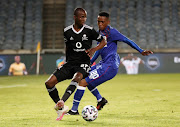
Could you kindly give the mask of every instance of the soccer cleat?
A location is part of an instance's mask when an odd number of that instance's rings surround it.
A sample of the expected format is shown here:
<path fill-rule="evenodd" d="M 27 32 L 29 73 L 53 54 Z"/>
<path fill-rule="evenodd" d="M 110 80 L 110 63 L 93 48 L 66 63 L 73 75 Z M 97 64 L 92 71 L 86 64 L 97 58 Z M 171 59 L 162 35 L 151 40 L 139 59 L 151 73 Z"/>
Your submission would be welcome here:
<path fill-rule="evenodd" d="M 64 106 L 64 101 L 63 100 L 59 100 L 55 106 L 54 108 L 56 111 L 61 110 Z"/>
<path fill-rule="evenodd" d="M 74 112 L 70 110 L 65 114 L 68 115 L 79 115 L 79 112 L 78 111 Z"/>
<path fill-rule="evenodd" d="M 69 109 L 68 106 L 64 106 L 61 110 L 56 111 L 58 115 L 56 119 L 58 121 L 62 120 L 62 119 L 65 113 L 66 114 L 67 113 Z"/>
<path fill-rule="evenodd" d="M 105 106 L 103 105 L 107 105 L 105 104 L 109 102 L 103 97 L 101 101 L 99 102 L 98 103 L 96 108 L 99 110 L 100 110 Z"/>

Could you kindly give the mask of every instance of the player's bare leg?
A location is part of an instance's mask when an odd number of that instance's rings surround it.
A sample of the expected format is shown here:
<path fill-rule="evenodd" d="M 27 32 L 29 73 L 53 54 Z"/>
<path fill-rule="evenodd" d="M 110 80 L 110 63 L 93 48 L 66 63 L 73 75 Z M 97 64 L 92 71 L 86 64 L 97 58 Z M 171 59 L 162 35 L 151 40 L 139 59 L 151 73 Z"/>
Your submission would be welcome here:
<path fill-rule="evenodd" d="M 56 111 L 58 115 L 56 120 L 60 120 L 62 119 L 64 114 L 68 111 L 68 107 L 66 106 L 64 106 L 64 101 L 62 104 L 62 100 L 61 102 L 58 94 L 58 91 L 55 86 L 58 82 L 57 78 L 55 77 L 57 76 L 51 75 L 45 83 L 45 84 L 50 96 L 52 99 L 56 104 L 56 106 L 54 108 Z"/>
<path fill-rule="evenodd" d="M 57 103 L 60 99 L 58 93 L 58 91 L 55 86 L 58 82 L 57 78 L 55 77 L 57 76 L 51 75 L 45 83 L 47 89 L 50 96 L 55 103 Z"/>

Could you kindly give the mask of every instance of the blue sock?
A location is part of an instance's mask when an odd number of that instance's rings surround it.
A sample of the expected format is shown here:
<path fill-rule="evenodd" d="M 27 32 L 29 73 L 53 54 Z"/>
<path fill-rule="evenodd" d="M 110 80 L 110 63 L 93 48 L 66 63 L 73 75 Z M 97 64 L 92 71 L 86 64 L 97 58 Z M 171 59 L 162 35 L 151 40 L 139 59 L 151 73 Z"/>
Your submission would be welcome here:
<path fill-rule="evenodd" d="M 91 87 L 93 86 L 89 85 L 87 86 L 91 93 L 96 97 L 98 102 L 102 100 L 102 97 L 99 92 L 97 88 L 95 87 Z"/>
<path fill-rule="evenodd" d="M 78 107 L 82 97 L 83 97 L 85 89 L 87 88 L 82 86 L 77 86 L 77 89 L 74 95 L 73 105 L 71 109 L 72 112 L 76 112 L 78 109 Z"/>

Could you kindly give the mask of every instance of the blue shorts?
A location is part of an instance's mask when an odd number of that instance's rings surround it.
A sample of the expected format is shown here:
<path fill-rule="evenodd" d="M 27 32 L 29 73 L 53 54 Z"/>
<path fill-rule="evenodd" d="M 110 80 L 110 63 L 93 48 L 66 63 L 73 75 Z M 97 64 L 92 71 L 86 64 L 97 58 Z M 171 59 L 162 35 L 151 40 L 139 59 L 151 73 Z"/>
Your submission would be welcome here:
<path fill-rule="evenodd" d="M 89 76 L 85 78 L 85 79 L 89 86 L 90 85 L 92 86 L 95 87 L 113 78 L 118 72 L 118 68 L 114 68 L 113 66 L 107 64 L 101 63 L 99 63 L 91 67 L 91 71 L 89 72 Z"/>

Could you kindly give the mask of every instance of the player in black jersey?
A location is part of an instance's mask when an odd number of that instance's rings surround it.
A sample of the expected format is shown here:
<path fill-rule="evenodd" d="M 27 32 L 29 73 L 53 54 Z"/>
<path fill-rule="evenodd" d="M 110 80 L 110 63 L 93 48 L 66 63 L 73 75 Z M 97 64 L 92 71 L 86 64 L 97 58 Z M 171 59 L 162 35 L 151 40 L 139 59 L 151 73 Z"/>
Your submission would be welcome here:
<path fill-rule="evenodd" d="M 47 89 L 52 100 L 56 103 L 55 110 L 56 110 L 58 114 L 58 118 L 55 120 L 61 120 L 65 112 L 68 111 L 68 107 L 63 105 L 65 104 L 64 103 L 74 91 L 76 87 L 81 80 L 82 79 L 88 76 L 88 73 L 90 69 L 90 58 L 94 53 L 96 51 L 102 48 L 107 44 L 106 42 L 100 34 L 96 32 L 93 28 L 85 24 L 87 14 L 85 10 L 82 8 L 76 8 L 74 12 L 74 24 L 69 26 L 64 29 L 64 39 L 66 47 L 66 63 L 55 71 L 49 78 L 45 83 Z M 55 86 L 57 83 L 67 79 L 72 79 L 71 83 L 70 84 L 66 90 L 61 100 L 58 94 L 58 91 Z M 101 43 L 95 47 L 91 48 L 92 44 L 92 40 L 95 40 Z"/>

